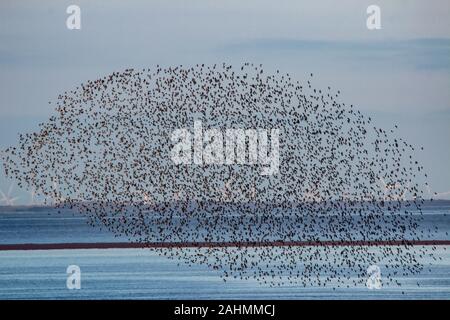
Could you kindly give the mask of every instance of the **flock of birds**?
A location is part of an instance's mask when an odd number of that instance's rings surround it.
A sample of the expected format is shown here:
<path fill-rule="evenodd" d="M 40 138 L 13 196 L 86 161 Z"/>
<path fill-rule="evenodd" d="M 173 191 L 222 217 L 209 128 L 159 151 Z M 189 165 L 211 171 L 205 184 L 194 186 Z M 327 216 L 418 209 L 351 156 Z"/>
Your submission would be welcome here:
<path fill-rule="evenodd" d="M 31 189 L 55 203 L 57 207 L 74 209 L 88 217 L 91 224 L 104 227 L 135 242 L 147 243 L 164 242 L 174 246 L 157 249 L 161 254 L 191 264 L 201 263 L 221 272 L 225 281 L 228 277 L 252 279 L 274 286 L 295 284 L 338 287 L 366 283 L 368 266 L 379 263 L 384 265 L 384 281 L 395 283 L 395 276 L 419 273 L 424 267 L 420 259 L 433 256 L 433 247 L 412 248 L 408 243 L 396 246 L 320 246 L 321 241 L 384 241 L 419 240 L 425 236 L 418 228 L 424 195 L 419 186 L 426 177 L 422 166 L 413 158 L 414 146 L 395 136 L 393 130 L 384 130 L 373 125 L 371 119 L 352 106 L 340 101 L 340 91 L 313 88 L 312 76 L 303 84 L 278 71 L 267 75 L 261 65 L 246 63 L 236 69 L 228 64 L 184 66 L 115 72 L 103 78 L 81 84 L 73 90 L 60 94 L 55 104 L 56 113 L 35 132 L 21 135 L 18 145 L 5 150 L 3 162 L 6 175 L 17 180 L 21 187 Z M 280 129 L 280 173 L 270 176 L 261 176 L 259 165 L 198 165 L 174 164 L 170 157 L 172 130 L 180 128 L 192 128 L 194 120 L 201 120 L 204 128 Z M 314 241 L 316 246 L 277 246 L 270 243 L 293 243 L 297 241 Z M 232 246 L 195 246 L 195 243 L 223 243 L 236 244 Z"/>

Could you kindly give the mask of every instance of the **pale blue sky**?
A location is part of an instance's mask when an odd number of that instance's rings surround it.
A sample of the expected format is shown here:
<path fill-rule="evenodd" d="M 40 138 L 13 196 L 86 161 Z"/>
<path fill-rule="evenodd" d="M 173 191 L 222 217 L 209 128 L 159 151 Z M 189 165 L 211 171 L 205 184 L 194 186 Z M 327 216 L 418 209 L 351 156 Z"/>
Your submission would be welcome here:
<path fill-rule="evenodd" d="M 309 73 L 314 73 L 315 85 L 325 87 L 329 85 L 342 91 L 342 100 L 357 107 L 374 118 L 380 127 L 392 127 L 394 123 L 399 124 L 399 133 L 411 142 L 425 147 L 425 152 L 417 154 L 429 173 L 432 189 L 437 192 L 450 191 L 450 6 L 449 0 L 417 1 L 318 0 L 314 1 L 221 0 L 167 1 L 7 1 L 0 2 L 0 148 L 15 143 L 19 132 L 33 130 L 53 112 L 47 101 L 54 100 L 59 93 L 72 88 L 85 81 L 127 68 L 151 67 L 157 64 L 168 65 L 227 62 L 238 65 L 248 61 L 263 64 L 267 70 L 279 69 L 302 81 Z M 66 26 L 66 6 L 77 3 L 81 8 L 82 30 L 68 30 Z M 366 7 L 375 3 L 381 7 L 381 30 L 369 31 L 366 27 Z M 0 189 L 6 192 L 11 184 L 0 174 Z M 13 192 L 21 197 L 18 202 L 26 203 L 30 197 L 14 188 Z"/>

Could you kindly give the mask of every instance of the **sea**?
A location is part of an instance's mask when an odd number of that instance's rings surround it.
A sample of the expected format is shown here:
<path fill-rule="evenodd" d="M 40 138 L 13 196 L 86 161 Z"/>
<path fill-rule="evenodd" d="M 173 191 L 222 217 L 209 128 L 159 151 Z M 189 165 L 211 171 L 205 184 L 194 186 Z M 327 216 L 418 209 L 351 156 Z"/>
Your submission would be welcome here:
<path fill-rule="evenodd" d="M 255 279 L 243 279 L 228 277 L 225 282 L 220 270 L 213 270 L 202 264 L 187 264 L 181 261 L 163 256 L 160 251 L 150 248 L 72 249 L 37 250 L 0 250 L 0 299 L 240 299 L 450 299 L 450 245 L 438 245 L 433 247 L 434 258 L 424 258 L 421 262 L 425 268 L 418 274 L 403 276 L 399 274 L 395 278 L 401 285 L 382 280 L 386 265 L 379 264 L 381 286 L 374 288 L 364 284 L 354 285 L 351 277 L 347 278 L 348 286 L 335 287 L 331 284 L 319 287 L 285 283 L 275 286 L 259 282 Z M 94 243 L 127 242 L 126 238 L 117 236 L 102 228 L 90 226 L 84 216 L 70 211 L 59 212 L 51 207 L 5 207 L 0 207 L 0 245 L 11 244 L 74 243 Z M 436 201 L 423 206 L 423 223 L 418 227 L 427 230 L 435 229 L 433 236 L 435 240 L 450 240 L 450 201 Z M 80 289 L 71 289 L 68 285 L 68 266 L 76 265 L 80 272 Z M 419 246 L 410 250 L 420 250 Z"/>

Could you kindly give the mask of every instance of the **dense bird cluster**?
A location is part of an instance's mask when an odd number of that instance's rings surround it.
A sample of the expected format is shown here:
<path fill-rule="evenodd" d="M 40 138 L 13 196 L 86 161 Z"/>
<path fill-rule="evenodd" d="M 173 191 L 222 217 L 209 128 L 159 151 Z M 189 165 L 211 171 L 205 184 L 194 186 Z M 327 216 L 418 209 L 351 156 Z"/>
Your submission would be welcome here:
<path fill-rule="evenodd" d="M 189 248 L 178 247 L 159 249 L 162 254 L 190 263 L 202 263 L 222 272 L 224 277 L 251 278 L 273 285 L 293 284 L 341 286 L 351 281 L 356 285 L 365 282 L 367 267 L 379 263 L 385 265 L 384 274 L 391 282 L 396 276 L 419 273 L 423 267 L 419 259 L 433 252 L 424 248 L 412 250 L 409 244 L 373 248 L 365 245 L 341 246 L 320 245 L 321 241 L 364 241 L 383 242 L 421 239 L 425 235 L 418 232 L 423 192 L 419 186 L 426 177 L 422 167 L 413 157 L 414 146 L 395 136 L 393 130 L 383 130 L 373 125 L 372 120 L 353 107 L 340 101 L 339 92 L 331 88 L 317 89 L 312 86 L 313 75 L 303 84 L 278 71 L 267 75 L 261 66 L 247 63 L 237 69 L 225 64 L 171 67 L 117 72 L 100 79 L 84 83 L 73 90 L 60 94 L 56 102 L 56 113 L 34 133 L 21 135 L 18 145 L 7 149 L 3 160 L 6 174 L 16 179 L 22 187 L 30 188 L 62 208 L 72 208 L 86 215 L 92 225 L 102 225 L 116 234 L 137 242 L 195 243 Z M 280 166 L 278 174 L 261 176 L 259 165 L 225 164 L 175 164 L 169 156 L 174 144 L 171 140 L 172 130 L 192 127 L 195 120 L 202 120 L 204 129 L 249 128 L 279 129 Z M 310 246 L 271 246 L 270 243 L 292 243 L 297 241 L 315 242 Z M 235 243 L 235 246 L 194 247 L 196 243 Z"/>

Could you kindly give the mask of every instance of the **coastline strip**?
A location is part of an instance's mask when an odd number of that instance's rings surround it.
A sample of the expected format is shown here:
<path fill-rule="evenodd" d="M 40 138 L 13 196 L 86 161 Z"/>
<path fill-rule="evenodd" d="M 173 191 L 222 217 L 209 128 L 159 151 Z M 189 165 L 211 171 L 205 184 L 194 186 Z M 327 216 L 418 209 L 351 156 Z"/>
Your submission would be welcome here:
<path fill-rule="evenodd" d="M 34 243 L 12 244 L 0 244 L 0 251 L 27 250 L 55 250 L 78 249 L 118 249 L 141 248 L 198 248 L 243 247 L 290 247 L 327 246 L 331 247 L 350 246 L 427 246 L 450 245 L 450 240 L 389 240 L 384 241 L 283 241 L 249 242 L 151 242 L 147 243 L 127 242 L 110 242 L 88 243 Z"/>

